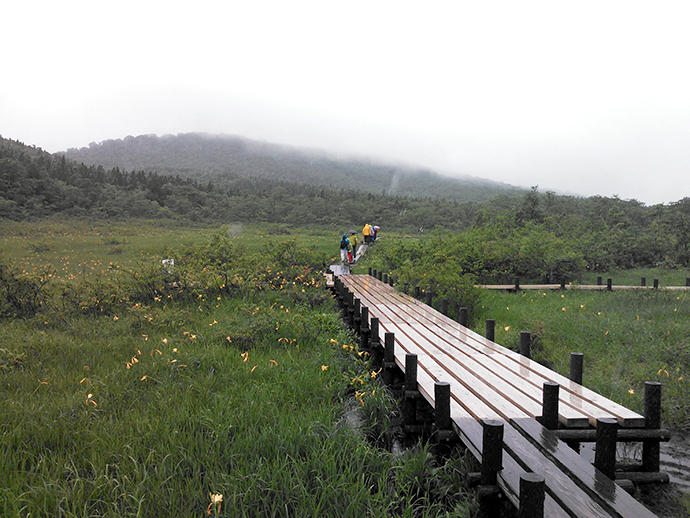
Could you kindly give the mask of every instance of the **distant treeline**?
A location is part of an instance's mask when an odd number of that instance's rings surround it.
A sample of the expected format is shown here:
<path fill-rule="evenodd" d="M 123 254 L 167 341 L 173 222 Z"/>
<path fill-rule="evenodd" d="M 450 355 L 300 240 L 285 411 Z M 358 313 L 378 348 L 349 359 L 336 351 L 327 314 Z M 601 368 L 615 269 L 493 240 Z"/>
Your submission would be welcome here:
<path fill-rule="evenodd" d="M 350 228 L 359 229 L 366 222 L 379 225 L 384 229 L 417 232 L 422 228 L 427 235 L 433 228 L 454 232 L 472 229 L 493 228 L 486 245 L 488 254 L 502 242 L 521 242 L 520 256 L 536 255 L 540 250 L 565 250 L 570 244 L 580 250 L 588 268 L 603 271 L 610 268 L 690 264 L 690 197 L 668 205 L 646 206 L 638 201 L 595 196 L 586 198 L 540 193 L 535 188 L 520 195 L 500 195 L 485 203 L 453 201 L 441 198 L 393 196 L 342 188 L 338 189 L 280 180 L 230 175 L 224 185 L 141 171 L 129 172 L 84 164 L 0 137 L 0 217 L 15 220 L 36 219 L 58 215 L 70 217 L 103 219 L 154 218 L 209 224 L 252 222 L 329 226 L 339 231 Z"/>
<path fill-rule="evenodd" d="M 301 183 L 334 189 L 356 189 L 363 192 L 414 197 L 440 197 L 461 202 L 471 201 L 485 202 L 500 194 L 523 194 L 525 190 L 508 185 L 472 177 L 456 178 L 445 177 L 426 169 L 379 163 L 373 160 L 337 157 L 319 151 L 283 146 L 234 136 L 188 133 L 158 137 L 154 135 L 129 136 L 122 139 L 108 140 L 79 149 L 69 149 L 64 155 L 78 162 L 125 170 L 145 170 L 206 183 L 210 181 L 217 185 L 231 187 L 235 176 L 246 176 Z"/>

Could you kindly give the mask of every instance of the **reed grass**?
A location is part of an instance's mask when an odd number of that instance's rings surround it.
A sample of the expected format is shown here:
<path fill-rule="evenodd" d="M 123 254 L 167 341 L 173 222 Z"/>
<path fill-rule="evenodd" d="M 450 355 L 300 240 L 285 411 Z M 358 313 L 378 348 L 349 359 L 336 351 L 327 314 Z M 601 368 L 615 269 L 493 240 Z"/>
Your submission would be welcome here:
<path fill-rule="evenodd" d="M 158 281 L 163 250 L 176 251 L 175 245 L 204 248 L 204 229 L 184 234 L 183 230 L 146 228 L 151 232 L 140 237 L 135 229 L 120 228 L 118 240 L 126 250 L 128 274 L 113 268 L 100 271 L 101 283 L 91 282 L 90 294 L 102 291 L 99 304 L 85 304 L 82 291 L 70 299 L 78 302 L 76 311 L 50 303 L 26 318 L 6 318 L 0 328 L 0 516 L 121 517 L 205 516 L 219 510 L 210 495 L 223 494 L 219 516 L 469 516 L 474 503 L 463 491 L 466 464 L 462 457 L 446 465 L 436 465 L 422 447 L 397 457 L 368 440 L 385 432 L 394 403 L 366 362 L 358 354 L 354 338 L 343 327 L 333 302 L 319 284 L 319 272 L 292 277 L 272 272 L 265 244 L 295 239 L 292 234 L 264 235 L 254 232 L 243 245 L 259 254 L 249 260 L 262 275 L 252 281 L 266 289 L 229 291 L 207 282 L 210 274 L 187 280 L 188 297 L 169 297 L 148 285 Z M 33 260 L 54 250 L 54 264 L 84 264 L 84 255 L 113 246 L 90 228 L 75 231 L 76 236 L 49 236 L 45 228 L 29 236 L 27 226 L 4 238 L 4 252 L 26 238 L 22 253 L 33 269 Z M 327 258 L 331 248 L 330 235 L 299 233 L 300 246 Z M 85 273 L 65 268 L 60 287 L 72 282 L 75 290 L 83 290 Z"/>
<path fill-rule="evenodd" d="M 638 412 L 643 410 L 644 381 L 658 381 L 662 383 L 662 417 L 667 427 L 684 428 L 690 427 L 690 335 L 686 324 L 690 315 L 690 294 L 684 292 L 642 291 L 587 292 L 575 290 L 559 291 L 483 292 L 480 310 L 475 319 L 477 332 L 483 333 L 482 323 L 488 318 L 496 319 L 496 342 L 517 349 L 520 331 L 529 331 L 533 337 L 533 357 L 567 376 L 570 352 L 584 352 L 584 385 Z"/>

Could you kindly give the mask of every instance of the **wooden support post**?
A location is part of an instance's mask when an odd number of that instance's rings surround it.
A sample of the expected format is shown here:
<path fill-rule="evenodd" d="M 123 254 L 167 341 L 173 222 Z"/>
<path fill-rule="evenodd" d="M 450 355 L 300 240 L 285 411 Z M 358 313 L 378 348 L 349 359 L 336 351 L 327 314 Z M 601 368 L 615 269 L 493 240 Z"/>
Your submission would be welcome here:
<path fill-rule="evenodd" d="M 460 308 L 459 309 L 459 324 L 465 327 L 468 327 L 468 310 L 466 307 L 462 307 Z"/>
<path fill-rule="evenodd" d="M 436 429 L 442 431 L 452 430 L 452 426 L 450 410 L 451 394 L 450 387 L 450 383 L 441 381 L 434 384 L 435 412 L 434 411 Z"/>
<path fill-rule="evenodd" d="M 448 299 L 446 298 L 441 298 L 440 301 L 440 311 L 444 316 L 448 316 Z"/>
<path fill-rule="evenodd" d="M 371 266 L 370 268 L 369 266 L 368 271 L 368 275 L 371 276 L 372 276 L 373 271 Z"/>
<path fill-rule="evenodd" d="M 520 282 L 519 277 L 515 277 L 514 282 L 514 289 L 515 291 L 519 291 L 520 289 Z"/>
<path fill-rule="evenodd" d="M 560 284 L 560 290 L 565 290 L 566 288 L 566 280 L 563 278 L 562 277 Z"/>
<path fill-rule="evenodd" d="M 384 336 L 384 347 L 383 370 L 383 377 L 384 381 L 387 385 L 391 385 L 393 381 L 394 369 L 396 368 L 395 357 L 395 342 L 394 333 L 386 332 Z"/>
<path fill-rule="evenodd" d="M 522 331 L 524 332 L 520 332 L 520 336 L 519 353 L 523 356 L 528 357 L 526 358 L 531 358 L 531 336 L 529 332 Z"/>
<path fill-rule="evenodd" d="M 543 401 L 541 423 L 547 430 L 556 430 L 558 427 L 559 395 L 559 383 L 548 381 L 543 383 Z"/>
<path fill-rule="evenodd" d="M 497 482 L 497 474 L 503 467 L 502 462 L 504 423 L 498 420 L 486 419 L 482 421 L 483 429 L 482 457 L 481 472 L 481 485 L 495 485 Z"/>
<path fill-rule="evenodd" d="M 379 319 L 373 316 L 370 320 L 370 350 L 372 367 L 373 366 L 376 370 L 382 367 L 383 356 L 381 346 L 379 332 Z"/>
<path fill-rule="evenodd" d="M 392 287 L 394 286 L 394 280 L 395 280 L 393 275 L 389 275 L 389 280 L 388 284 Z"/>
<path fill-rule="evenodd" d="M 370 352 L 370 339 L 369 316 L 369 308 L 366 306 L 361 306 L 361 324 L 359 332 L 360 337 L 360 341 L 359 350 L 363 352 Z"/>
<path fill-rule="evenodd" d="M 377 269 L 373 269 L 372 273 L 374 278 L 378 278 L 378 274 Z"/>
<path fill-rule="evenodd" d="M 361 306 L 361 322 L 360 333 L 364 331 L 369 329 L 369 308 L 366 306 Z"/>
<path fill-rule="evenodd" d="M 690 277 L 686 277 L 685 284 L 686 287 L 690 287 Z"/>
<path fill-rule="evenodd" d="M 574 382 L 578 384 L 582 385 L 583 375 L 583 361 L 584 355 L 580 352 L 574 352 L 570 354 L 569 379 Z"/>
<path fill-rule="evenodd" d="M 379 281 L 382 281 L 383 276 L 383 272 L 379 271 L 378 273 L 378 277 L 377 277 Z"/>
<path fill-rule="evenodd" d="M 418 368 L 418 356 L 415 354 L 406 354 L 405 359 L 405 390 L 410 391 L 418 391 L 418 382 L 417 378 Z"/>
<path fill-rule="evenodd" d="M 607 291 L 612 291 L 612 280 L 611 278 L 607 278 Z"/>
<path fill-rule="evenodd" d="M 403 421 L 405 426 L 410 426 L 416 424 L 416 399 L 419 394 L 417 377 L 418 367 L 418 358 L 416 354 L 406 354 L 405 359 L 405 372 L 404 387 L 403 410 Z"/>
<path fill-rule="evenodd" d="M 659 287 L 659 279 L 654 279 L 653 281 L 653 285 L 654 289 L 658 289 Z"/>
<path fill-rule="evenodd" d="M 661 383 L 657 382 L 645 382 L 644 403 L 645 428 L 655 430 L 660 428 L 661 424 Z M 660 469 L 660 445 L 659 441 L 650 440 L 648 441 L 643 441 L 642 462 L 642 469 L 646 472 L 658 472 Z"/>
<path fill-rule="evenodd" d="M 603 284 L 603 280 L 601 276 L 598 276 L 597 279 L 597 285 L 600 286 Z"/>
<path fill-rule="evenodd" d="M 414 289 L 414 297 L 415 299 L 420 300 L 421 298 L 421 290 L 419 286 L 415 286 Z"/>
<path fill-rule="evenodd" d="M 611 480 L 615 480 L 617 431 L 618 425 L 616 420 L 612 418 L 598 418 L 596 428 L 596 445 L 594 466 L 598 469 Z"/>
<path fill-rule="evenodd" d="M 353 328 L 355 332 L 359 334 L 361 330 L 361 300 L 358 298 L 353 298 Z"/>
<path fill-rule="evenodd" d="M 645 287 L 646 285 L 646 277 L 641 277 L 641 281 L 640 286 Z"/>
<path fill-rule="evenodd" d="M 486 319 L 485 324 L 485 334 L 487 339 L 491 341 L 495 341 L 495 320 L 493 319 Z"/>
<path fill-rule="evenodd" d="M 347 299 L 347 308 L 348 320 L 348 324 L 351 329 L 354 328 L 354 294 L 348 290 Z"/>
<path fill-rule="evenodd" d="M 520 475 L 519 492 L 519 503 L 518 518 L 544 518 L 545 482 L 544 476 L 536 473 L 524 473 Z"/>
<path fill-rule="evenodd" d="M 405 282 L 403 286 L 403 292 L 405 295 L 409 295 L 410 286 L 409 282 Z"/>
<path fill-rule="evenodd" d="M 431 287 L 428 287 L 425 293 L 425 303 L 429 306 L 433 305 L 432 304 L 433 295 Z"/>
<path fill-rule="evenodd" d="M 388 284 L 389 280 L 388 282 L 388 274 L 383 274 L 383 279 L 382 279 L 385 284 Z"/>
<path fill-rule="evenodd" d="M 503 437 L 504 425 L 502 421 L 486 419 L 482 421 L 483 429 L 482 450 L 480 480 L 480 486 L 478 489 L 479 518 L 492 518 L 500 515 L 500 503 L 497 490 L 498 472 L 503 468 L 502 464 L 503 446 Z"/>

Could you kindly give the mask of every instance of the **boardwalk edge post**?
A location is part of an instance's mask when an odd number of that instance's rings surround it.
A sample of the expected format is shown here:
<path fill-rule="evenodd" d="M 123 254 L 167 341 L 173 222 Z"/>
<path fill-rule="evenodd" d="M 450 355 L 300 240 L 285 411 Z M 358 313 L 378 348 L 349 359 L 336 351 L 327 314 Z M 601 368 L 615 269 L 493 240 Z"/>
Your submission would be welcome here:
<path fill-rule="evenodd" d="M 451 440 L 456 437 L 455 433 L 452 427 L 451 412 L 451 390 L 450 383 L 442 381 L 434 383 L 434 420 L 435 418 L 434 432 L 437 442 L 442 442 Z"/>
<path fill-rule="evenodd" d="M 531 333 L 524 331 L 520 333 L 519 354 L 527 358 L 531 358 Z"/>
<path fill-rule="evenodd" d="M 519 503 L 518 518 L 544 518 L 545 484 L 545 477 L 536 473 L 528 473 L 526 472 L 520 475 L 519 490 Z"/>
<path fill-rule="evenodd" d="M 584 354 L 581 352 L 573 352 L 570 354 L 569 375 L 569 379 L 577 384 L 582 385 L 583 375 L 583 364 Z"/>
<path fill-rule="evenodd" d="M 386 332 L 384 335 L 384 347 L 383 370 L 383 377 L 384 381 L 388 386 L 392 385 L 394 380 L 394 372 L 397 367 L 395 360 L 395 340 L 394 333 Z"/>
<path fill-rule="evenodd" d="M 645 428 L 655 430 L 660 428 L 661 424 L 661 383 L 657 382 L 650 381 L 645 382 L 644 403 Z M 643 441 L 642 454 L 642 469 L 646 472 L 658 472 L 660 469 L 660 445 L 659 441 L 650 440 Z"/>
<path fill-rule="evenodd" d="M 485 337 L 489 340 L 493 342 L 495 341 L 495 320 L 493 319 L 486 319 L 485 324 Z"/>
<path fill-rule="evenodd" d="M 549 430 L 555 430 L 558 428 L 559 394 L 559 384 L 551 381 L 546 381 L 543 385 L 543 398 L 541 422 L 542 426 Z"/>
<path fill-rule="evenodd" d="M 418 371 L 418 355 L 408 353 L 405 357 L 405 373 L 404 382 L 403 405 L 403 424 L 408 429 L 416 424 L 416 402 L 421 396 L 418 387 L 417 373 Z"/>
<path fill-rule="evenodd" d="M 618 424 L 616 420 L 612 418 L 598 418 L 596 426 L 596 445 L 594 466 L 598 469 L 611 480 L 615 480 L 617 432 Z"/>
<path fill-rule="evenodd" d="M 482 420 L 483 432 L 481 458 L 480 485 L 477 492 L 479 507 L 479 516 L 489 518 L 500 515 L 500 502 L 498 498 L 500 494 L 497 487 L 498 479 L 498 472 L 503 469 L 503 443 L 504 423 L 498 420 L 486 419 Z"/>

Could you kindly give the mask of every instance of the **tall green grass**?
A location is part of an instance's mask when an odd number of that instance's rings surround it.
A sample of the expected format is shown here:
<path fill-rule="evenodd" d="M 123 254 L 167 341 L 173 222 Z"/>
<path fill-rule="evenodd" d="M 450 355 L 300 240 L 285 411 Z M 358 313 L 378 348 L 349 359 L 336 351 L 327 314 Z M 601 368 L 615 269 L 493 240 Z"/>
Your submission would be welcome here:
<path fill-rule="evenodd" d="M 690 294 L 684 292 L 640 291 L 590 292 L 574 290 L 561 291 L 483 292 L 481 305 L 475 319 L 477 332 L 484 333 L 483 322 L 487 318 L 496 319 L 496 341 L 506 346 L 518 348 L 520 331 L 529 331 L 533 337 L 533 357 L 567 376 L 570 352 L 584 352 L 584 385 L 636 411 L 643 411 L 644 381 L 658 381 L 662 383 L 663 403 L 663 419 L 667 426 L 682 428 L 690 426 L 690 332 L 688 326 L 690 311 Z"/>
<path fill-rule="evenodd" d="M 212 494 L 223 494 L 220 516 L 468 516 L 474 504 L 462 489 L 467 465 L 463 457 L 439 466 L 424 448 L 397 457 L 375 445 L 377 436 L 386 431 L 393 401 L 361 358 L 313 264 L 329 259 L 330 235 L 298 234 L 298 248 L 293 247 L 294 234 L 251 235 L 246 243 L 225 230 L 193 244 L 176 247 L 165 238 L 177 233 L 172 229 L 156 232 L 133 244 L 128 266 L 107 269 L 90 281 L 61 277 L 53 299 L 23 318 L 6 318 L 0 328 L 0 516 L 126 517 L 206 516 Z M 86 230 L 86 240 L 54 238 L 46 247 L 63 246 L 56 260 L 85 251 L 87 242 L 98 248 L 99 237 Z M 162 249 L 178 259 L 172 277 L 161 270 Z M 44 234 L 31 237 L 27 244 L 47 239 Z M 70 282 L 76 293 L 65 295 Z M 232 290 L 221 280 L 233 279 Z"/>

